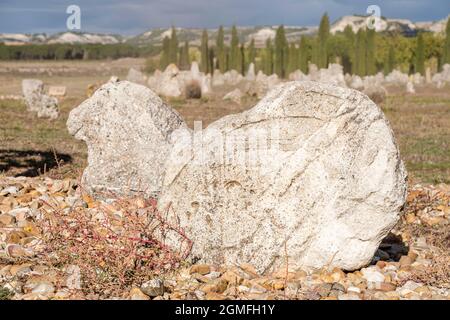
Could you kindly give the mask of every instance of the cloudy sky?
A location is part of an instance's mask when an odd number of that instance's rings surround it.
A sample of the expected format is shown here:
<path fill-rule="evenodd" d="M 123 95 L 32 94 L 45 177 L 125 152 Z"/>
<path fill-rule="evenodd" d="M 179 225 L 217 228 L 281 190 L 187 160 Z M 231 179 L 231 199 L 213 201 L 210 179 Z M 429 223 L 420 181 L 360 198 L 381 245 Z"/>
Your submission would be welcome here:
<path fill-rule="evenodd" d="M 155 27 L 167 27 L 173 24 L 179 27 L 216 27 L 220 25 L 276 25 L 280 24 L 289 25 L 317 25 L 323 12 L 328 12 L 332 21 L 343 15 L 355 14 L 365 14 L 368 5 L 378 5 L 381 10 L 381 15 L 392 18 L 406 18 L 414 21 L 437 20 L 444 18 L 450 13 L 450 7 L 449 0 L 298 0 L 0 0 L 0 33 L 34 33 L 41 32 L 52 33 L 66 30 L 66 8 L 70 5 L 78 5 L 81 10 L 81 31 L 89 32 L 116 33 L 128 35 L 137 34 Z"/>

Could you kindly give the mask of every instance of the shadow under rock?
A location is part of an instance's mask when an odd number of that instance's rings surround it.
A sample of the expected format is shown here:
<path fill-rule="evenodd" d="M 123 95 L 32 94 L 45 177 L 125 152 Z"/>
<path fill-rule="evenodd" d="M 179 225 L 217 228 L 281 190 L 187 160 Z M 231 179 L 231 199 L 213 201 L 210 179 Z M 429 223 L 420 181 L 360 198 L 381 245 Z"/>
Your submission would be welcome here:
<path fill-rule="evenodd" d="M 385 261 L 391 261 L 398 262 L 403 255 L 407 255 L 409 251 L 409 248 L 406 243 L 403 242 L 401 236 L 396 235 L 390 232 L 382 241 L 374 256 L 372 260 L 372 264 L 375 264 L 378 260 Z"/>
<path fill-rule="evenodd" d="M 73 158 L 67 154 L 50 151 L 22 150 L 0 149 L 0 173 L 5 173 L 17 177 L 19 176 L 34 177 L 41 175 L 51 169 L 71 162 Z"/>

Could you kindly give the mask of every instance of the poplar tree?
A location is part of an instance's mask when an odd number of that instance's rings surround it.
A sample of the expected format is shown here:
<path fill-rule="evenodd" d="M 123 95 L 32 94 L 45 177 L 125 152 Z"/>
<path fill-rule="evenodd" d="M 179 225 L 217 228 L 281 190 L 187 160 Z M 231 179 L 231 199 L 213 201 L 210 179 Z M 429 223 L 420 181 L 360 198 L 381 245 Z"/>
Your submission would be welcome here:
<path fill-rule="evenodd" d="M 208 34 L 206 29 L 204 29 L 202 34 L 201 43 L 201 63 L 200 67 L 202 72 L 207 73 L 209 72 L 209 57 L 208 38 Z"/>

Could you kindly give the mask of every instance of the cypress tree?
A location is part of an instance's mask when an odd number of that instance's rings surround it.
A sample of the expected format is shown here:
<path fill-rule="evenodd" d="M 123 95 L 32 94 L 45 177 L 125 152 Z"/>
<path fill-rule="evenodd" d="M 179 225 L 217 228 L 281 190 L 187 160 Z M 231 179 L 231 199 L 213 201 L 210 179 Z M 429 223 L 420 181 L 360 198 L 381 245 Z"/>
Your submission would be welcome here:
<path fill-rule="evenodd" d="M 375 51 L 375 30 L 373 29 L 368 29 L 366 35 L 366 66 L 366 73 L 369 75 L 374 75 L 376 72 Z"/>
<path fill-rule="evenodd" d="M 279 77 L 284 78 L 285 76 L 287 64 L 288 54 L 287 50 L 288 46 L 283 25 L 280 25 L 276 32 L 275 41 L 275 54 L 274 71 Z"/>
<path fill-rule="evenodd" d="M 211 73 L 214 71 L 214 61 L 215 55 L 214 50 L 213 48 L 209 48 L 208 57 L 208 72 Z"/>
<path fill-rule="evenodd" d="M 230 69 L 233 69 L 237 71 L 240 69 L 239 64 L 240 49 L 239 48 L 239 40 L 236 26 L 234 24 L 232 28 L 231 38 L 230 59 Z"/>
<path fill-rule="evenodd" d="M 245 68 L 246 64 L 245 57 L 245 48 L 243 44 L 241 44 L 239 48 L 238 61 L 238 65 L 239 69 L 237 71 L 241 73 L 241 74 L 245 74 Z"/>
<path fill-rule="evenodd" d="M 178 41 L 175 27 L 172 27 L 171 37 L 170 40 L 169 59 L 169 63 L 174 63 L 175 65 L 178 61 L 177 62 L 178 48 Z"/>
<path fill-rule="evenodd" d="M 209 58 L 208 39 L 208 34 L 206 30 L 207 29 L 204 29 L 202 34 L 201 43 L 201 62 L 200 67 L 202 72 L 207 73 L 209 72 Z"/>
<path fill-rule="evenodd" d="M 248 51 L 249 51 L 248 56 L 248 60 L 249 64 L 251 63 L 255 63 L 256 54 L 255 43 L 253 37 L 250 43 Z"/>
<path fill-rule="evenodd" d="M 288 62 L 286 76 L 298 69 L 298 56 L 297 49 L 294 43 L 291 43 L 290 48 L 289 46 L 289 51 L 288 58 L 289 56 Z"/>
<path fill-rule="evenodd" d="M 355 73 L 360 76 L 365 76 L 366 74 L 366 37 L 365 32 L 362 28 L 360 29 L 359 29 L 356 35 L 355 56 Z"/>
<path fill-rule="evenodd" d="M 217 58 L 217 65 L 219 69 L 222 73 L 226 72 L 227 68 L 226 67 L 226 57 L 224 41 L 224 31 L 222 26 L 220 26 L 218 33 L 217 40 L 216 38 Z"/>
<path fill-rule="evenodd" d="M 330 26 L 329 19 L 327 13 L 325 13 L 322 17 L 320 22 L 318 36 L 318 67 L 321 68 L 327 68 L 328 66 L 328 60 L 327 43 L 329 36 L 330 30 Z"/>
<path fill-rule="evenodd" d="M 417 45 L 415 55 L 416 55 L 415 60 L 415 72 L 419 72 L 420 74 L 425 75 L 425 58 L 424 47 L 423 36 L 420 32 L 417 38 Z"/>
<path fill-rule="evenodd" d="M 448 63 L 450 63 L 450 17 L 447 21 L 446 28 L 446 36 L 444 44 L 443 52 L 442 65 Z"/>
<path fill-rule="evenodd" d="M 160 66 L 163 70 L 168 66 L 169 62 L 170 43 L 170 39 L 166 36 L 163 40 L 161 57 L 160 62 Z"/>
<path fill-rule="evenodd" d="M 310 53 L 309 52 L 309 48 L 308 41 L 306 37 L 307 36 L 302 36 L 300 40 L 300 44 L 299 49 L 300 53 L 299 54 L 300 58 L 299 65 L 300 70 L 304 73 L 308 73 L 308 65 Z"/>
<path fill-rule="evenodd" d="M 266 39 L 266 46 L 264 51 L 263 60 L 263 70 L 266 75 L 270 75 L 273 74 L 273 47 L 271 38 Z"/>
<path fill-rule="evenodd" d="M 179 66 L 180 64 L 180 69 L 186 70 L 189 69 L 190 65 L 189 52 L 189 45 L 188 41 L 185 41 L 185 45 L 180 49 L 180 59 Z"/>
<path fill-rule="evenodd" d="M 395 69 L 395 63 L 396 65 L 395 58 L 395 53 L 393 45 L 390 45 L 387 56 L 385 59 L 384 68 L 384 72 L 385 74 L 389 74 L 391 72 Z"/>
<path fill-rule="evenodd" d="M 352 74 L 356 71 L 354 71 L 355 56 L 355 34 L 351 26 L 347 25 L 344 30 L 344 35 L 346 40 L 345 51 L 344 55 L 342 58 L 342 63 L 344 68 L 344 72 L 348 72 L 348 73 Z"/>

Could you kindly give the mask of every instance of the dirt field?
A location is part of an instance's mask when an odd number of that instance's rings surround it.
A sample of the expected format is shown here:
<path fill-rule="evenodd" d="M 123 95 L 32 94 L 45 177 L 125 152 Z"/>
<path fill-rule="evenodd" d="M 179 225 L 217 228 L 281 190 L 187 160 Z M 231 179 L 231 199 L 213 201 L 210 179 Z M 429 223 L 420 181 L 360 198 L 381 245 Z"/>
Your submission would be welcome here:
<path fill-rule="evenodd" d="M 140 67 L 144 65 L 144 59 L 124 59 L 115 61 L 65 62 L 0 62 L 0 95 L 21 95 L 21 79 L 30 78 L 38 78 L 44 81 L 46 85 L 67 85 L 67 96 L 60 103 L 60 117 L 55 121 L 39 119 L 33 114 L 27 113 L 23 102 L 11 100 L 0 100 L 0 172 L 8 176 L 13 175 L 35 176 L 43 173 L 55 176 L 77 176 L 85 165 L 86 159 L 86 148 L 84 143 L 75 140 L 68 134 L 65 124 L 70 111 L 86 98 L 86 88 L 91 84 L 104 83 L 112 74 L 124 78 L 130 67 Z M 445 87 L 439 90 L 429 87 L 417 88 L 417 95 L 408 95 L 398 88 L 388 88 L 390 93 L 386 101 L 381 105 L 392 126 L 412 182 L 431 183 L 450 183 L 450 87 Z M 254 98 L 246 97 L 240 106 L 231 102 L 222 101 L 222 96 L 233 88 L 224 87 L 215 90 L 214 94 L 210 97 L 197 100 L 175 99 L 168 102 L 180 112 L 191 127 L 194 120 L 202 120 L 204 126 L 225 115 L 242 111 L 251 107 L 258 101 Z"/>

